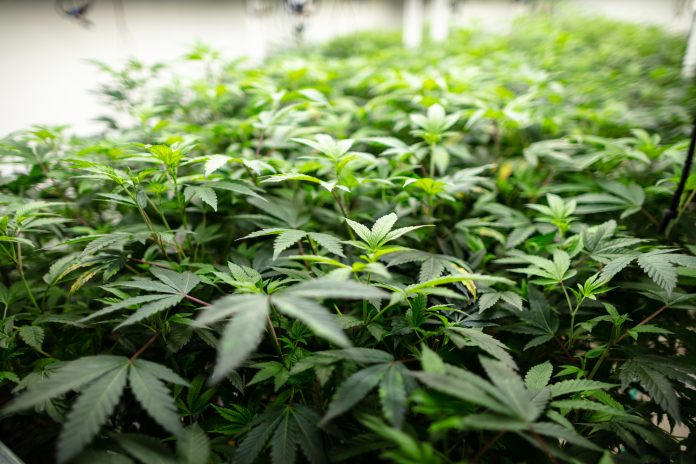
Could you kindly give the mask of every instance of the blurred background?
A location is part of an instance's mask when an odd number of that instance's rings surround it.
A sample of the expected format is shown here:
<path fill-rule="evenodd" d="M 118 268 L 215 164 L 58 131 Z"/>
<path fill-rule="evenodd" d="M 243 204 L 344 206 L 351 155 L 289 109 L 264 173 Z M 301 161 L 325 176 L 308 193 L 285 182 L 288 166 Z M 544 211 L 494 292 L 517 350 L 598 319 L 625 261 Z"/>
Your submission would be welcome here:
<path fill-rule="evenodd" d="M 103 75 L 90 59 L 117 67 L 130 57 L 146 63 L 167 62 L 181 57 L 197 43 L 207 44 L 229 58 L 247 56 L 250 63 L 259 63 L 268 55 L 287 48 L 309 45 L 361 30 L 400 30 L 405 46 L 418 47 L 425 41 L 445 40 L 450 29 L 458 27 L 473 27 L 485 32 L 507 30 L 514 19 L 522 15 L 586 14 L 601 15 L 621 20 L 660 26 L 677 33 L 683 33 L 685 42 L 692 25 L 693 6 L 690 0 L 387 0 L 21 0 L 0 0 L 0 57 L 1 63 L 0 110 L 0 136 L 34 124 L 69 124 L 76 133 L 89 133 L 103 126 L 93 119 L 104 112 L 99 99 L 94 93 Z"/>

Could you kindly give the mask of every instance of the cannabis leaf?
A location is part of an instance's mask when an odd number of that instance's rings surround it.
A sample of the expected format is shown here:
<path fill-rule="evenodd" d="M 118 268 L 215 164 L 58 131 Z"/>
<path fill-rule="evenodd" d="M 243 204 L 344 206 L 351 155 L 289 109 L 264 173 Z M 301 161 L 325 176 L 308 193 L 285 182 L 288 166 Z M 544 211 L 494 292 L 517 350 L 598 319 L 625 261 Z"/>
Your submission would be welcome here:
<path fill-rule="evenodd" d="M 277 406 L 268 409 L 250 423 L 250 430 L 235 453 L 234 464 L 252 464 L 261 453 L 266 444 L 270 441 L 271 452 L 270 461 L 274 464 L 291 464 L 296 462 L 296 455 L 299 448 L 311 464 L 319 464 L 326 461 L 322 444 L 316 424 L 320 415 L 315 411 L 305 406 L 294 404 L 283 406 Z"/>
<path fill-rule="evenodd" d="M 100 355 L 81 358 L 63 364 L 48 375 L 45 379 L 30 386 L 27 391 L 14 400 L 3 410 L 3 414 L 11 414 L 35 406 L 39 406 L 72 390 L 80 390 L 80 395 L 71 410 L 63 427 L 58 444 L 58 462 L 66 462 L 77 456 L 99 431 L 115 408 L 127 383 L 129 383 L 136 399 L 155 421 L 175 435 L 180 436 L 183 430 L 174 406 L 174 402 L 163 382 L 168 382 L 184 386 L 188 383 L 164 365 L 138 359 L 133 360 L 117 356 Z"/>
<path fill-rule="evenodd" d="M 85 322 L 135 305 L 143 304 L 138 310 L 124 321 L 117 325 L 116 329 L 132 324 L 178 304 L 200 283 L 200 279 L 194 274 L 190 272 L 178 273 L 169 270 L 152 267 L 150 271 L 158 280 L 157 281 L 144 279 L 118 283 L 119 287 L 142 289 L 153 293 L 127 298 L 104 308 L 81 319 L 80 322 Z"/>
<path fill-rule="evenodd" d="M 384 415 L 396 428 L 400 428 L 403 422 L 406 410 L 407 392 L 412 388 L 407 369 L 400 362 L 395 362 L 392 356 L 387 353 L 375 350 L 365 351 L 358 351 L 354 348 L 335 352 L 319 352 L 320 356 L 332 357 L 336 359 L 347 359 L 364 364 L 371 364 L 348 377 L 338 388 L 320 425 L 327 423 L 336 417 L 348 411 L 371 391 L 379 385 L 379 396 Z"/>
<path fill-rule="evenodd" d="M 316 279 L 285 288 L 271 295 L 253 294 L 255 295 L 233 294 L 218 300 L 204 310 L 197 319 L 200 324 L 210 324 L 231 317 L 222 334 L 218 350 L 218 361 L 212 377 L 213 382 L 219 381 L 223 376 L 237 368 L 256 348 L 261 341 L 272 306 L 281 313 L 305 323 L 316 335 L 345 348 L 351 344 L 335 319 L 324 307 L 312 300 L 333 298 L 342 299 L 377 299 L 386 297 L 386 293 L 371 286 L 349 281 L 338 281 Z"/>
<path fill-rule="evenodd" d="M 306 237 L 316 242 L 327 250 L 339 256 L 344 257 L 343 251 L 340 239 L 326 233 L 308 232 L 301 230 L 293 229 L 273 228 L 271 229 L 264 229 L 247 235 L 241 238 L 244 239 L 272 235 L 277 236 L 274 242 L 274 248 L 273 258 L 276 259 L 285 250 L 294 245 L 301 240 Z"/>

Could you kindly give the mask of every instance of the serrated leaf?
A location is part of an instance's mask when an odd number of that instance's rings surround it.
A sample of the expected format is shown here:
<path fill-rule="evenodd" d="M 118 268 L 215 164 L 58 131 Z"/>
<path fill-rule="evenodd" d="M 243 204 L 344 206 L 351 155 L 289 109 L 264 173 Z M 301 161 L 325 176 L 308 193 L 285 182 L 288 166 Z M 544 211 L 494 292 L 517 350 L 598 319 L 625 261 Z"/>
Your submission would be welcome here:
<path fill-rule="evenodd" d="M 317 336 L 324 338 L 342 347 L 349 347 L 351 344 L 340 326 L 332 315 L 324 307 L 319 304 L 307 299 L 289 296 L 285 296 L 282 294 L 273 298 L 273 302 L 279 311 L 291 317 L 299 320 L 309 327 Z"/>
<path fill-rule="evenodd" d="M 476 346 L 511 367 L 516 368 L 516 364 L 508 352 L 509 348 L 501 342 L 493 337 L 479 330 L 470 328 L 460 327 L 449 327 L 447 330 L 450 336 L 457 346 L 461 348 L 466 345 L 471 345 Z"/>
<path fill-rule="evenodd" d="M 148 436 L 131 434 L 119 434 L 114 437 L 116 441 L 127 453 L 135 458 L 140 462 L 150 464 L 179 464 L 166 445 L 159 440 Z M 98 462 L 101 464 L 101 460 L 92 462 Z"/>
<path fill-rule="evenodd" d="M 556 397 L 572 393 L 595 390 L 606 390 L 614 387 L 617 385 L 598 381 L 579 379 L 572 380 L 567 380 L 555 383 L 550 386 L 551 397 Z"/>
<path fill-rule="evenodd" d="M 273 407 L 268 409 L 252 421 L 250 425 L 250 430 L 236 451 L 234 457 L 234 464 L 252 464 L 257 458 L 282 419 L 283 408 Z"/>
<path fill-rule="evenodd" d="M 343 253 L 343 249 L 341 244 L 341 240 L 329 234 L 311 232 L 307 234 L 311 239 L 315 241 L 321 246 L 330 252 L 342 257 L 345 257 Z"/>
<path fill-rule="evenodd" d="M 525 376 L 525 383 L 528 389 L 541 389 L 547 386 L 553 371 L 553 367 L 549 361 L 531 367 Z"/>
<path fill-rule="evenodd" d="M 155 302 L 162 299 L 171 297 L 171 295 L 153 294 L 155 295 L 144 295 L 128 298 L 120 302 L 108 306 L 79 320 L 78 322 L 82 323 L 111 313 L 134 305 L 151 302 Z"/>
<path fill-rule="evenodd" d="M 371 230 L 371 241 L 369 242 L 372 246 L 376 246 L 376 244 L 383 240 L 392 229 L 398 218 L 397 214 L 391 213 L 381 217 L 375 221 Z"/>
<path fill-rule="evenodd" d="M 422 349 L 421 360 L 421 364 L 425 373 L 431 373 L 444 374 L 446 370 L 445 365 L 441 358 L 432 350 L 425 345 L 423 345 Z"/>
<path fill-rule="evenodd" d="M 670 295 L 676 286 L 677 282 L 677 271 L 670 261 L 669 255 L 655 252 L 649 252 L 639 256 L 637 260 L 638 264 L 654 282 L 662 288 Z"/>
<path fill-rule="evenodd" d="M 302 230 L 288 229 L 279 234 L 276 238 L 274 242 L 273 251 L 273 258 L 275 259 L 285 250 L 296 244 L 300 240 L 305 237 L 306 233 Z"/>
<path fill-rule="evenodd" d="M 568 429 L 560 425 L 548 422 L 536 422 L 531 427 L 539 434 L 544 435 L 556 440 L 561 439 L 578 446 L 596 451 L 602 451 L 599 447 L 577 433 L 576 431 Z"/>
<path fill-rule="evenodd" d="M 180 464 L 208 464 L 211 452 L 210 441 L 204 432 L 196 423 L 184 430 L 177 442 L 177 454 Z"/>
<path fill-rule="evenodd" d="M 385 372 L 379 387 L 379 396 L 385 418 L 394 425 L 395 428 L 400 429 L 402 425 L 406 411 L 406 404 L 407 400 L 405 384 L 402 373 L 396 364 L 392 364 Z"/>
<path fill-rule="evenodd" d="M 165 269 L 153 266 L 149 271 L 162 282 L 172 288 L 176 292 L 182 296 L 186 295 L 192 291 L 200 282 L 200 279 L 194 274 L 188 271 L 180 273 Z"/>
<path fill-rule="evenodd" d="M 207 177 L 217 170 L 224 166 L 228 161 L 232 159 L 228 156 L 222 155 L 213 155 L 205 162 L 204 169 L 204 175 Z"/>
<path fill-rule="evenodd" d="M 316 354 L 323 356 L 328 356 L 334 358 L 353 361 L 361 364 L 384 363 L 393 361 L 393 356 L 384 351 L 371 348 L 353 347 L 337 350 L 330 350 L 317 352 Z"/>
<path fill-rule="evenodd" d="M 228 322 L 221 336 L 218 347 L 218 356 L 214 372 L 211 378 L 211 382 L 217 382 L 230 372 L 236 369 L 256 348 L 260 343 L 263 336 L 269 310 L 268 300 L 263 297 L 250 300 L 246 300 L 244 305 L 233 308 L 235 312 L 230 322 Z M 216 308 L 225 311 L 225 304 L 235 303 L 235 299 L 221 299 L 206 310 L 212 313 Z"/>
<path fill-rule="evenodd" d="M 49 400 L 57 397 L 72 390 L 76 390 L 82 386 L 98 378 L 103 376 L 125 364 L 127 358 L 108 355 L 98 355 L 81 358 L 61 365 L 44 380 L 30 386 L 25 392 L 15 399 L 3 410 L 3 414 L 10 414 L 30 407 L 39 405 Z"/>
<path fill-rule="evenodd" d="M 648 365 L 643 363 L 636 359 L 631 359 L 623 364 L 619 369 L 619 376 L 622 383 L 622 387 L 626 388 L 631 382 L 636 381 L 642 386 L 654 401 L 678 423 L 681 423 L 680 414 L 679 400 L 673 387 L 668 378 L 662 373 Z"/>
<path fill-rule="evenodd" d="M 21 326 L 18 332 L 20 337 L 25 343 L 33 348 L 38 351 L 41 351 L 44 338 L 45 334 L 44 329 L 38 326 Z"/>
<path fill-rule="evenodd" d="M 327 279 L 314 279 L 297 284 L 284 290 L 282 294 L 286 296 L 309 298 L 328 298 L 351 299 L 374 299 L 387 298 L 388 294 L 382 290 L 372 286 L 352 281 L 339 281 Z"/>
<path fill-rule="evenodd" d="M 155 301 L 153 301 L 142 306 L 133 314 L 124 321 L 117 325 L 114 330 L 118 329 L 125 326 L 133 324 L 162 311 L 177 305 L 183 298 L 179 295 L 166 295 Z"/>
<path fill-rule="evenodd" d="M 349 377 L 340 385 L 333 398 L 325 415 L 322 419 L 319 425 L 325 424 L 334 418 L 346 412 L 378 385 L 389 366 L 384 364 L 377 364 L 361 370 L 353 374 Z"/>
<path fill-rule="evenodd" d="M 125 362 L 121 367 L 114 369 L 93 382 L 82 391 L 80 396 L 74 404 L 62 429 L 58 444 L 58 461 L 62 463 L 68 461 L 81 452 L 88 443 L 92 440 L 113 410 L 118 402 L 126 384 L 128 366 Z"/>
<path fill-rule="evenodd" d="M 177 436 L 181 436 L 183 429 L 181 425 L 174 401 L 168 389 L 160 379 L 154 374 L 147 370 L 147 364 L 139 363 L 136 359 L 132 364 L 128 376 L 130 386 L 134 396 L 140 404 L 155 421 L 161 425 L 164 429 Z"/>
<path fill-rule="evenodd" d="M 372 235 L 371 231 L 364 225 L 347 218 L 345 220 L 351 228 L 365 243 L 370 244 Z"/>

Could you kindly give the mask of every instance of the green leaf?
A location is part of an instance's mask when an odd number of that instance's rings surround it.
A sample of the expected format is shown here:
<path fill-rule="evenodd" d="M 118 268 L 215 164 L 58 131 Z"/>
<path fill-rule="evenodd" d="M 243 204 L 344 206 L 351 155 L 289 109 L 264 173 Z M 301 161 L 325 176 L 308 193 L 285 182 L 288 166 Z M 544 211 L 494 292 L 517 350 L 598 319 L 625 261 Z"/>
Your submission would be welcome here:
<path fill-rule="evenodd" d="M 277 236 L 274 242 L 273 251 L 274 249 L 273 258 L 275 259 L 285 250 L 296 244 L 300 240 L 306 236 L 306 232 L 300 230 L 288 229 L 281 233 Z"/>
<path fill-rule="evenodd" d="M 306 281 L 283 290 L 282 295 L 289 296 L 307 298 L 324 298 L 355 299 L 362 300 L 387 298 L 388 294 L 382 290 L 372 286 L 352 281 L 338 281 L 324 278 Z"/>
<path fill-rule="evenodd" d="M 261 452 L 283 418 L 284 409 L 277 407 L 271 407 L 254 419 L 250 425 L 250 430 L 237 449 L 234 455 L 234 464 L 253 464 Z"/>
<path fill-rule="evenodd" d="M 321 233 L 311 232 L 307 234 L 309 237 L 330 252 L 342 257 L 344 257 L 343 250 L 340 239 L 325 233 Z"/>
<path fill-rule="evenodd" d="M 621 380 L 623 389 L 627 387 L 634 381 L 638 381 L 654 401 L 678 423 L 681 422 L 680 413 L 679 400 L 673 387 L 666 375 L 647 363 L 643 363 L 638 359 L 631 359 L 622 364 L 619 370 L 619 376 Z"/>
<path fill-rule="evenodd" d="M 168 389 L 158 377 L 147 369 L 148 365 L 139 362 L 139 360 L 135 360 L 131 365 L 129 372 L 129 383 L 134 396 L 151 417 L 165 429 L 175 435 L 181 436 L 183 429 L 181 425 L 173 399 L 170 394 Z"/>
<path fill-rule="evenodd" d="M 627 415 L 623 410 L 598 402 L 580 399 L 575 400 L 558 400 L 551 402 L 551 406 L 561 409 L 576 410 L 586 410 L 607 413 L 614 416 Z"/>
<path fill-rule="evenodd" d="M 333 358 L 352 361 L 363 364 L 386 363 L 393 361 L 393 356 L 387 352 L 371 348 L 353 347 L 337 350 L 329 350 L 316 352 L 317 355 L 328 356 Z"/>
<path fill-rule="evenodd" d="M 200 282 L 200 279 L 194 274 L 187 271 L 182 273 L 178 273 L 173 271 L 154 266 L 150 268 L 150 272 L 162 282 L 172 288 L 177 293 L 182 296 L 186 295 L 192 291 Z"/>
<path fill-rule="evenodd" d="M 149 302 L 156 302 L 160 300 L 170 298 L 172 295 L 153 294 L 155 295 L 145 295 L 128 298 L 120 302 L 108 306 L 79 320 L 80 323 L 88 321 L 92 319 L 100 317 L 131 306 Z"/>
<path fill-rule="evenodd" d="M 183 298 L 179 295 L 169 295 L 154 301 L 146 304 L 142 306 L 133 314 L 124 321 L 117 325 L 114 330 L 118 329 L 125 326 L 133 324 L 162 311 L 177 305 Z"/>
<path fill-rule="evenodd" d="M 334 418 L 346 412 L 364 397 L 379 384 L 388 369 L 391 365 L 381 364 L 377 364 L 361 370 L 353 374 L 342 383 L 336 392 L 325 415 L 322 419 L 319 425 L 322 426 Z"/>
<path fill-rule="evenodd" d="M 278 296 L 273 297 L 273 304 L 277 307 L 279 311 L 289 316 L 299 320 L 309 327 L 317 336 L 324 338 L 342 347 L 349 347 L 351 344 L 334 317 L 323 306 L 308 299 L 289 296 L 285 293 Z"/>
<path fill-rule="evenodd" d="M 424 372 L 429 373 L 445 374 L 445 365 L 441 358 L 432 350 L 425 345 L 422 346 L 421 362 Z"/>
<path fill-rule="evenodd" d="M 126 363 L 127 359 L 123 357 L 104 355 L 98 355 L 81 358 L 77 360 L 65 363 L 60 366 L 45 379 L 29 387 L 25 392 L 15 399 L 3 410 L 3 414 L 10 414 L 34 406 L 38 406 L 51 399 L 55 398 L 72 390 L 76 390 L 94 380 L 105 376 L 114 370 L 118 369 Z"/>
<path fill-rule="evenodd" d="M 470 328 L 460 327 L 450 327 L 446 329 L 455 344 L 460 348 L 464 346 L 476 346 L 511 367 L 516 368 L 516 364 L 508 352 L 509 348 L 493 337 L 479 330 Z"/>
<path fill-rule="evenodd" d="M 614 387 L 617 385 L 598 381 L 580 379 L 568 380 L 555 383 L 550 386 L 551 397 L 556 397 L 572 393 L 596 390 L 606 390 Z"/>
<path fill-rule="evenodd" d="M 535 432 L 552 438 L 556 440 L 560 439 L 575 445 L 596 451 L 602 451 L 599 447 L 580 435 L 575 431 L 550 422 L 536 422 L 532 426 Z"/>
<path fill-rule="evenodd" d="M 139 462 L 151 464 L 179 464 L 167 447 L 161 441 L 154 438 L 142 435 L 128 434 L 119 434 L 114 437 L 120 446 L 130 455 L 137 459 Z M 93 461 L 97 463 L 102 461 Z"/>
<path fill-rule="evenodd" d="M 547 386 L 553 371 L 553 367 L 549 361 L 531 367 L 525 376 L 525 383 L 528 389 L 541 389 Z"/>
<path fill-rule="evenodd" d="M 638 265 L 643 269 L 654 282 L 662 288 L 670 295 L 676 286 L 677 282 L 677 272 L 671 261 L 671 256 L 663 250 L 656 250 L 640 255 L 637 260 Z"/>
<path fill-rule="evenodd" d="M 79 454 L 98 432 L 116 406 L 126 384 L 128 364 L 123 363 L 120 367 L 116 368 L 90 384 L 84 389 L 72 408 L 63 427 L 58 443 L 58 461 L 62 463 L 70 460 Z"/>
<path fill-rule="evenodd" d="M 44 338 L 44 329 L 38 326 L 21 326 L 18 332 L 20 337 L 25 343 L 33 348 L 38 351 L 41 351 Z"/>
<path fill-rule="evenodd" d="M 345 220 L 351 228 L 365 243 L 370 244 L 371 242 L 372 232 L 365 226 L 350 219 L 346 218 Z"/>
<path fill-rule="evenodd" d="M 385 418 L 399 430 L 402 426 L 406 410 L 407 395 L 404 380 L 401 369 L 396 364 L 392 364 L 385 372 L 379 387 L 379 395 L 383 411 Z"/>
<path fill-rule="evenodd" d="M 239 367 L 244 360 L 252 353 L 261 342 L 266 324 L 269 311 L 269 306 L 267 298 L 259 298 L 248 300 L 242 305 L 231 308 L 225 308 L 225 304 L 233 304 L 236 300 L 228 298 L 220 299 L 205 311 L 209 313 L 214 313 L 216 309 L 220 312 L 229 312 L 230 309 L 234 310 L 234 315 L 223 331 L 218 347 L 218 357 L 211 381 L 216 382 L 220 381 L 225 375 Z"/>
<path fill-rule="evenodd" d="M 370 240 L 368 243 L 373 246 L 382 241 L 392 229 L 398 218 L 397 214 L 391 213 L 381 217 L 375 221 L 371 230 Z"/>
<path fill-rule="evenodd" d="M 177 442 L 177 453 L 180 464 L 206 464 L 209 462 L 211 451 L 210 441 L 202 429 L 196 424 L 194 424 L 183 431 Z"/>

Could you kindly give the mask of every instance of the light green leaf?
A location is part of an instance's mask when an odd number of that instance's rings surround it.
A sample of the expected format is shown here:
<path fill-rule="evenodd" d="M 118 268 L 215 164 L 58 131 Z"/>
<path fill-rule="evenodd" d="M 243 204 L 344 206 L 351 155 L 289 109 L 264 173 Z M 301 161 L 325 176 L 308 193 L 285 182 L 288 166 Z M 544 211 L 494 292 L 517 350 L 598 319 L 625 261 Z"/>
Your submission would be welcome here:
<path fill-rule="evenodd" d="M 336 392 L 326 414 L 322 419 L 319 425 L 325 424 L 335 417 L 342 414 L 350 409 L 380 383 L 389 366 L 384 364 L 377 364 L 361 370 L 353 374 L 342 383 Z"/>
<path fill-rule="evenodd" d="M 38 326 L 21 326 L 18 331 L 19 335 L 24 342 L 36 350 L 41 351 L 44 338 L 44 329 Z"/>
<path fill-rule="evenodd" d="M 553 371 L 553 367 L 549 361 L 536 365 L 529 369 L 529 370 L 525 376 L 525 383 L 528 389 L 541 389 L 547 386 Z"/>
<path fill-rule="evenodd" d="M 273 297 L 273 302 L 279 311 L 291 317 L 299 320 L 309 327 L 317 336 L 324 338 L 342 347 L 349 347 L 351 344 L 336 320 L 324 307 L 317 303 L 303 298 L 282 295 Z"/>
<path fill-rule="evenodd" d="M 193 424 L 184 431 L 182 436 L 180 436 L 177 442 L 177 453 L 180 464 L 208 464 L 211 452 L 209 439 L 201 428 L 197 424 Z"/>
<path fill-rule="evenodd" d="M 397 364 L 392 364 L 385 372 L 379 388 L 379 395 L 384 415 L 397 429 L 401 428 L 405 416 L 407 399 L 405 385 L 402 373 Z"/>
<path fill-rule="evenodd" d="M 98 432 L 116 406 L 126 384 L 128 365 L 124 363 L 118 368 L 111 371 L 92 383 L 84 389 L 72 408 L 62 429 L 58 444 L 58 461 L 62 463 L 70 460 L 80 453 Z"/>
<path fill-rule="evenodd" d="M 98 355 L 81 358 L 61 365 L 44 380 L 30 386 L 25 392 L 15 399 L 3 410 L 3 414 L 10 414 L 34 406 L 40 405 L 49 400 L 55 398 L 72 390 L 77 390 L 82 386 L 100 377 L 106 376 L 109 372 L 119 368 L 126 363 L 127 358 L 107 355 Z"/>
<path fill-rule="evenodd" d="M 139 363 L 136 359 L 132 364 L 129 373 L 129 382 L 133 394 L 143 408 L 147 411 L 150 416 L 166 430 L 175 435 L 180 436 L 183 431 L 176 408 L 174 401 L 168 389 L 160 379 L 154 374 L 147 370 L 147 364 Z"/>
<path fill-rule="evenodd" d="M 256 349 L 262 339 L 267 319 L 269 308 L 267 299 L 257 300 L 251 305 L 246 305 L 243 310 L 238 310 L 223 331 L 218 348 L 218 357 L 211 381 L 216 382 L 222 379 L 225 375 L 239 367 L 244 360 Z M 214 310 L 214 306 L 209 310 Z"/>
<path fill-rule="evenodd" d="M 311 232 L 307 234 L 309 237 L 330 252 L 342 257 L 344 257 L 343 250 L 340 239 L 328 234 Z"/>
<path fill-rule="evenodd" d="M 460 348 L 464 346 L 476 346 L 511 367 L 516 368 L 516 364 L 508 352 L 509 348 L 493 337 L 479 330 L 470 328 L 460 327 L 449 327 L 447 331 L 455 344 Z"/>
<path fill-rule="evenodd" d="M 566 380 L 550 385 L 551 396 L 556 397 L 572 393 L 595 390 L 606 390 L 615 387 L 616 385 L 598 381 L 578 379 Z"/>
<path fill-rule="evenodd" d="M 376 299 L 387 298 L 388 294 L 382 290 L 372 286 L 352 281 L 339 281 L 327 279 L 314 279 L 297 284 L 282 291 L 283 296 L 287 296 L 313 298 L 324 298 L 355 299 L 359 300 L 368 299 Z"/>
<path fill-rule="evenodd" d="M 125 326 L 133 324 L 164 310 L 177 305 L 183 298 L 179 295 L 167 295 L 158 300 L 145 304 L 123 322 L 116 326 L 114 330 L 118 329 Z"/>
<path fill-rule="evenodd" d="M 285 250 L 296 244 L 296 243 L 308 234 L 302 230 L 288 229 L 278 235 L 275 240 L 273 250 L 274 250 L 273 257 L 275 259 Z"/>

